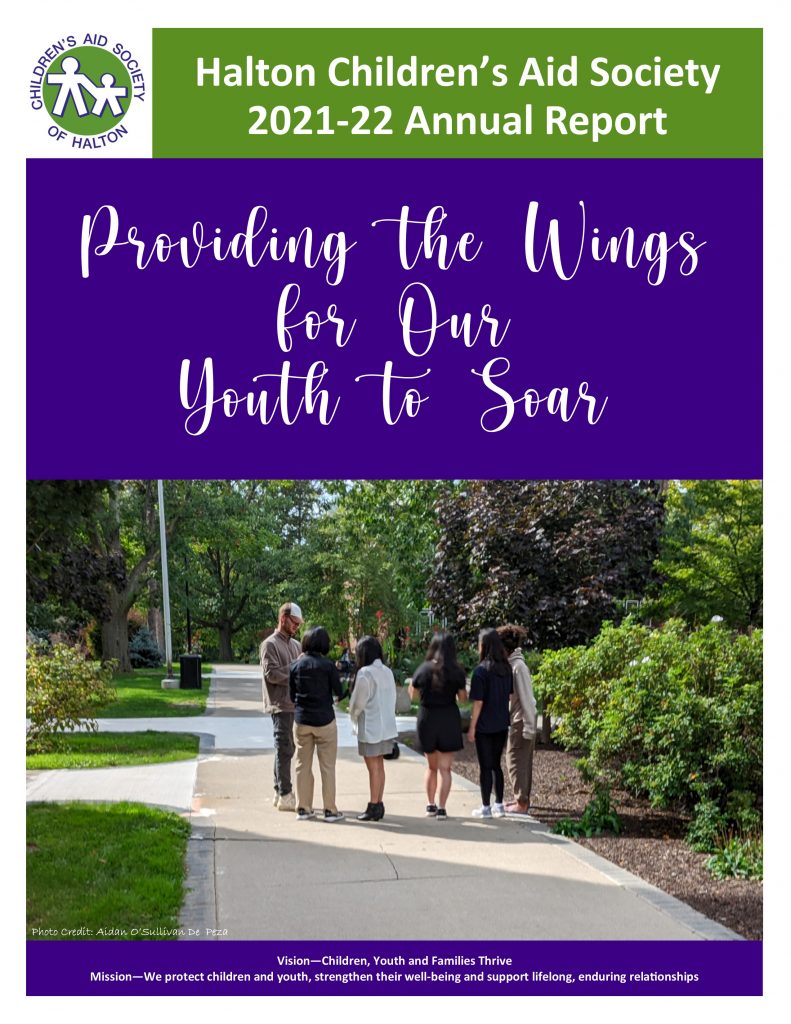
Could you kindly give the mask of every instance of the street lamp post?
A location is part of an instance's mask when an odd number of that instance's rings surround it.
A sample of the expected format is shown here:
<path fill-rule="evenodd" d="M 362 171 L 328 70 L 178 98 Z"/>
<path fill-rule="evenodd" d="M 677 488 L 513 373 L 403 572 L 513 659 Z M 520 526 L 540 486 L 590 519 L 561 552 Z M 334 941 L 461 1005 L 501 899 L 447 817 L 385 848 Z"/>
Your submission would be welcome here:
<path fill-rule="evenodd" d="M 161 563 L 163 587 L 163 600 L 165 643 L 165 649 L 167 668 L 167 680 L 173 679 L 172 650 L 169 590 L 166 532 L 165 523 L 163 480 L 157 480 L 160 533 Z"/>

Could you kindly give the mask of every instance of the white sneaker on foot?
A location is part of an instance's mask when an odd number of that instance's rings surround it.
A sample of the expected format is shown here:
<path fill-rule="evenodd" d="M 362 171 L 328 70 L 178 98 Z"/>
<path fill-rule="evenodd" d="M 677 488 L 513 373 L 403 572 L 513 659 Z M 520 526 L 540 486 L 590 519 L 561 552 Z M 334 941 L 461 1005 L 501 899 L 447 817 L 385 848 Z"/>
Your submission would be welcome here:
<path fill-rule="evenodd" d="M 277 803 L 277 811 L 296 811 L 296 800 L 293 791 L 280 796 Z"/>
<path fill-rule="evenodd" d="M 472 816 L 482 818 L 488 818 L 492 817 L 492 811 L 491 806 L 485 805 L 472 810 Z"/>
<path fill-rule="evenodd" d="M 492 813 L 493 817 L 504 817 L 506 812 L 503 803 L 495 803 L 492 809 Z"/>

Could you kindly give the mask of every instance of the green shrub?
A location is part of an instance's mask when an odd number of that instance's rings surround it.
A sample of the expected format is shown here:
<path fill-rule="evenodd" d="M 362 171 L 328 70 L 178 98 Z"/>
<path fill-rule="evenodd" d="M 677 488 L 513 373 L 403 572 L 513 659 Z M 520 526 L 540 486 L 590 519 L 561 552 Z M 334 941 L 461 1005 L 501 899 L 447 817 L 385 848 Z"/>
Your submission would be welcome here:
<path fill-rule="evenodd" d="M 732 878 L 763 880 L 763 842 L 760 837 L 734 835 L 729 837 L 707 862 L 707 867 L 711 874 L 718 879 Z"/>
<path fill-rule="evenodd" d="M 687 841 L 694 850 L 701 852 L 711 852 L 715 850 L 727 831 L 728 823 L 728 817 L 716 801 L 709 798 L 704 798 L 695 806 L 693 819 L 687 834 Z"/>
<path fill-rule="evenodd" d="M 52 735 L 70 730 L 81 724 L 90 730 L 96 730 L 96 722 L 91 716 L 96 709 L 114 700 L 114 692 L 111 686 L 112 666 L 86 660 L 78 649 L 64 644 L 55 644 L 48 652 L 33 646 L 28 646 L 26 668 L 26 711 L 29 722 L 27 733 L 27 748 L 30 753 L 45 752 L 53 747 Z"/>
<path fill-rule="evenodd" d="M 762 633 L 757 630 L 749 635 L 736 635 L 718 622 L 693 631 L 676 619 L 655 630 L 629 620 L 617 627 L 607 622 L 591 645 L 544 653 L 539 676 L 541 693 L 558 725 L 556 735 L 566 747 L 581 752 L 581 769 L 586 778 L 621 786 L 661 807 L 676 803 L 695 810 L 692 837 L 697 844 L 712 841 L 730 826 L 754 829 L 761 819 L 757 809 L 762 783 Z"/>
<path fill-rule="evenodd" d="M 158 668 L 163 664 L 162 654 L 155 640 L 147 626 L 143 626 L 136 631 L 129 647 L 130 662 L 133 668 Z"/>
<path fill-rule="evenodd" d="M 752 793 L 736 790 L 728 795 L 725 808 L 721 808 L 715 800 L 705 797 L 696 805 L 693 820 L 687 835 L 687 841 L 694 850 L 713 854 L 706 860 L 706 867 L 713 876 L 719 879 L 730 878 L 763 879 L 763 846 L 761 834 L 761 817 L 755 806 L 755 798 Z"/>
<path fill-rule="evenodd" d="M 399 652 L 389 664 L 393 672 L 397 685 L 403 685 L 407 679 L 413 676 L 417 668 L 425 658 L 422 654 L 408 654 L 404 652 Z"/>
<path fill-rule="evenodd" d="M 552 832 L 569 837 L 576 837 L 583 836 L 588 837 L 597 836 L 609 831 L 618 835 L 622 830 L 622 822 L 612 806 L 609 788 L 599 787 L 596 791 L 592 800 L 588 802 L 580 819 L 565 818 L 558 821 L 553 827 Z"/>

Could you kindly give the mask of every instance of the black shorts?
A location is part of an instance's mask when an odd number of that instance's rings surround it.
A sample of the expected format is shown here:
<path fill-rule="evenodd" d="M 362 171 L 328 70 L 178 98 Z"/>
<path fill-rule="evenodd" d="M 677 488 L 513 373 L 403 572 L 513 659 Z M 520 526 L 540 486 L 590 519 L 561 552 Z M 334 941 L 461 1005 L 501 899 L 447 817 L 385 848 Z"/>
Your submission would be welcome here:
<path fill-rule="evenodd" d="M 444 707 L 432 708 L 421 707 L 418 712 L 417 721 L 417 749 L 425 754 L 437 752 L 448 753 L 463 749 L 460 711 L 455 703 Z"/>

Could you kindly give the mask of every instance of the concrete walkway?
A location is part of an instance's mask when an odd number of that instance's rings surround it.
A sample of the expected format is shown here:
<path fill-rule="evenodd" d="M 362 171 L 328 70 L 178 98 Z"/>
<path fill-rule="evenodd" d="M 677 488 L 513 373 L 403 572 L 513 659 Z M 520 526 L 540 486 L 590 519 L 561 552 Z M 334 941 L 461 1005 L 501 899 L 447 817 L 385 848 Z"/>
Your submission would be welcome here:
<path fill-rule="evenodd" d="M 148 728 L 195 732 L 203 736 L 199 761 L 129 768 L 30 773 L 28 799 L 133 799 L 186 810 L 194 827 L 188 855 L 188 891 L 180 922 L 199 938 L 256 939 L 738 939 L 736 934 L 567 839 L 553 835 L 535 820 L 475 820 L 469 814 L 479 802 L 477 787 L 455 775 L 445 823 L 424 817 L 423 757 L 406 750 L 398 761 L 386 762 L 385 819 L 378 823 L 360 823 L 354 818 L 368 800 L 367 775 L 346 715 L 338 715 L 340 746 L 336 772 L 338 803 L 348 818 L 332 825 L 316 819 L 304 823 L 272 806 L 272 723 L 260 710 L 260 669 L 216 666 L 206 716 L 179 719 L 103 720 L 99 728 L 128 731 Z M 316 767 L 315 807 L 321 808 L 320 783 Z"/>
<path fill-rule="evenodd" d="M 91 802 L 108 802 L 129 801 L 145 803 L 186 814 L 191 808 L 198 766 L 197 759 L 152 765 L 73 770 L 69 769 L 27 772 L 26 801 L 62 801 L 77 800 Z"/>

